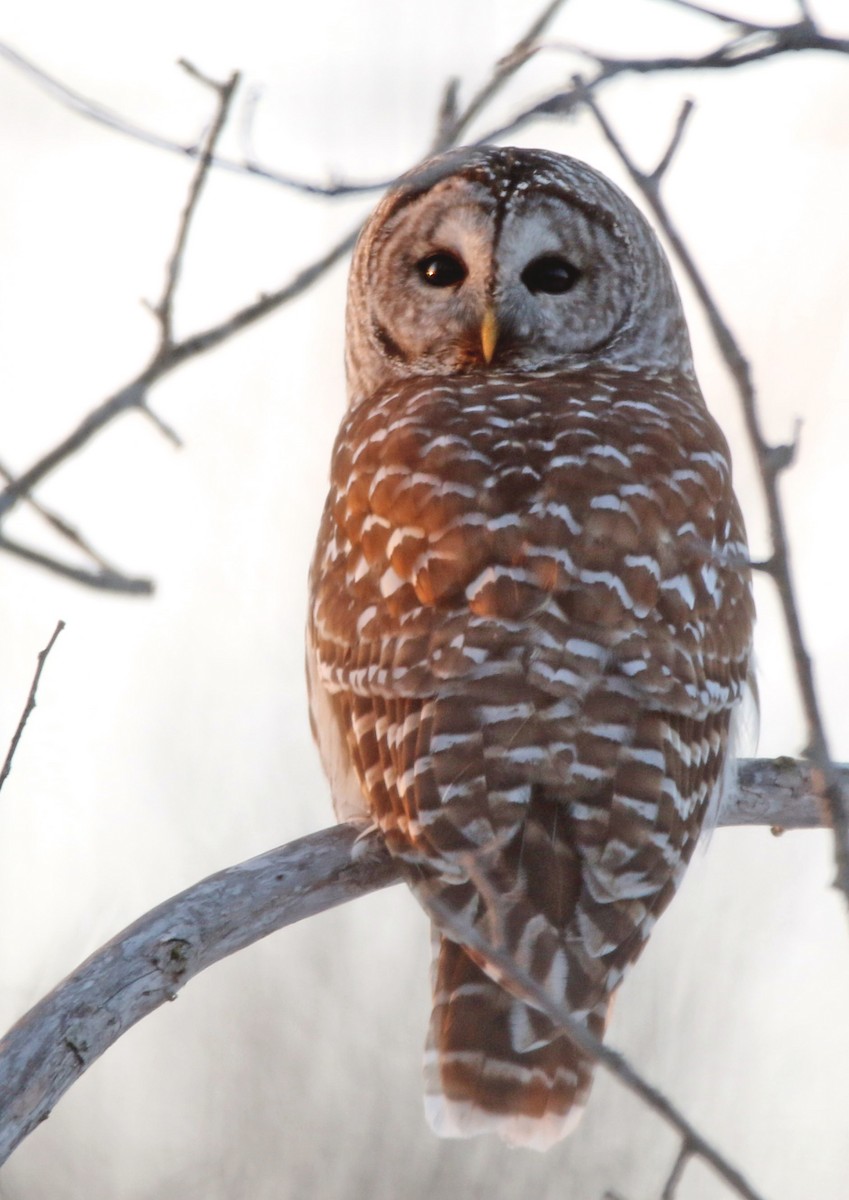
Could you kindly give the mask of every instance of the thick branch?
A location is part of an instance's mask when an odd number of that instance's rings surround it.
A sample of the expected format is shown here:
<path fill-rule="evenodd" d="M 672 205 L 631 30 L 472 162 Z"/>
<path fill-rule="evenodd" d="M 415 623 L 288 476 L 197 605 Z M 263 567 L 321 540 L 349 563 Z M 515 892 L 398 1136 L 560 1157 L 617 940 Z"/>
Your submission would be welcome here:
<path fill-rule="evenodd" d="M 342 825 L 317 833 L 206 878 L 144 916 L 98 951 L 18 1022 L 0 1044 L 0 1163 L 33 1130 L 72 1084 L 125 1030 L 171 998 L 198 972 L 280 928 L 398 881 L 397 869 L 374 835 L 362 837 L 356 825 Z M 720 819 L 723 824 L 759 824 L 792 829 L 819 825 L 817 798 L 810 793 L 811 767 L 788 759 L 774 762 L 749 760 L 740 764 L 738 794 L 730 800 Z M 839 769 L 844 781 L 849 781 L 849 765 Z"/>
<path fill-rule="evenodd" d="M 0 1044 L 0 1163 L 44 1119 L 67 1089 L 126 1030 L 176 994 L 196 973 L 280 928 L 397 881 L 395 866 L 373 838 L 355 848 L 358 829 L 349 825 L 328 829 L 223 871 L 204 880 L 146 914 L 95 953 L 16 1024 Z"/>

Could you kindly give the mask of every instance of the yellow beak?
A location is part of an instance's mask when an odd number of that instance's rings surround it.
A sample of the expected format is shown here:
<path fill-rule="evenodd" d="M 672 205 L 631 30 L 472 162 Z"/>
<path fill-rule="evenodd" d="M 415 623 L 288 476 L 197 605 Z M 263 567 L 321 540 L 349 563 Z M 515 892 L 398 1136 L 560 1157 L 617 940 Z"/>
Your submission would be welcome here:
<path fill-rule="evenodd" d="M 492 306 L 487 306 L 481 326 L 481 344 L 484 359 L 487 365 L 491 362 L 495 349 L 499 333 L 497 319 Z"/>

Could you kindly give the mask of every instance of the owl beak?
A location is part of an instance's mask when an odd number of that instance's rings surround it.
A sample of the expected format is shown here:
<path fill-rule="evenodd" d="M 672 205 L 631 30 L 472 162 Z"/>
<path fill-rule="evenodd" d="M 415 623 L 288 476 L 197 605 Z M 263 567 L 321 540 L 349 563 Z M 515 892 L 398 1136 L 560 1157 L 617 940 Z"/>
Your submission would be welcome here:
<path fill-rule="evenodd" d="M 487 365 L 491 362 L 499 335 L 499 329 L 494 309 L 489 304 L 485 311 L 480 331 L 482 352 L 484 360 Z"/>

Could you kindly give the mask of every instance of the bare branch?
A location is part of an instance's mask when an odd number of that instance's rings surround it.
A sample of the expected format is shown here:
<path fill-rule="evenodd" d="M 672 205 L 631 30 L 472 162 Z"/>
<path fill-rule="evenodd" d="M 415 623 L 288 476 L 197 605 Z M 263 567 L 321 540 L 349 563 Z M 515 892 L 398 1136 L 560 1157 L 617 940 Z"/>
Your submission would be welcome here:
<path fill-rule="evenodd" d="M 86 961 L 14 1026 L 0 1044 L 0 1163 L 46 1117 L 61 1096 L 105 1050 L 140 1019 L 177 995 L 181 988 L 200 971 L 278 929 L 398 881 L 395 867 L 375 836 L 357 841 L 361 830 L 351 824 L 322 831 L 207 878 L 140 918 Z"/>
<path fill-rule="evenodd" d="M 112 592 L 124 595 L 148 596 L 154 593 L 154 582 L 148 578 L 128 576 L 107 567 L 94 571 L 67 562 L 18 542 L 0 533 L 0 550 L 69 580 L 98 591 Z"/>
<path fill-rule="evenodd" d="M 142 126 L 68 86 L 7 44 L 0 41 L 0 56 L 57 101 L 83 117 L 132 139 L 184 158 L 198 159 L 202 152 L 200 144 L 183 144 Z M 357 183 L 350 181 L 323 185 L 285 174 L 252 161 L 231 159 L 223 156 L 213 156 L 212 165 L 215 169 L 246 175 L 292 190 L 315 196 L 332 198 L 350 194 L 367 193 L 385 188 L 390 181 Z"/>
<path fill-rule="evenodd" d="M 690 98 L 683 103 L 671 137 L 666 149 L 650 177 L 655 186 L 659 186 L 664 176 L 668 170 L 681 143 L 688 120 L 694 109 L 694 103 Z"/>
<path fill-rule="evenodd" d="M 212 347 L 301 293 L 350 249 L 357 234 L 347 235 L 341 243 L 297 275 L 290 283 L 230 316 L 219 325 L 178 342 L 174 339 L 173 312 L 188 236 L 213 161 L 214 151 L 227 119 L 239 77 L 234 73 L 225 84 L 211 80 L 186 61 L 181 64 L 192 76 L 216 92 L 218 103 L 212 124 L 201 149 L 199 162 L 192 178 L 178 227 L 174 246 L 168 261 L 162 295 L 156 306 L 149 306 L 160 327 L 160 341 L 148 366 L 130 382 L 91 411 L 70 434 L 16 479 L 6 474 L 8 484 L 0 495 L 0 523 L 23 498 L 36 505 L 31 491 L 60 464 L 83 448 L 98 432 L 123 412 L 133 409 L 145 415 L 176 447 L 182 443 L 173 428 L 149 407 L 148 392 L 155 382 L 180 364 Z M 94 572 L 69 564 L 5 536 L 0 536 L 0 549 L 85 585 L 130 594 L 150 594 L 153 586 L 146 580 L 136 580 L 120 575 L 91 554 L 101 569 Z M 88 553 L 88 545 L 61 518 L 49 517 L 54 528 Z"/>
<path fill-rule="evenodd" d="M 116 417 L 130 410 L 145 408 L 148 389 L 157 381 L 188 360 L 219 345 L 229 337 L 303 293 L 333 265 L 348 253 L 356 240 L 359 227 L 344 237 L 326 253 L 298 273 L 293 279 L 276 291 L 263 296 L 218 324 L 173 344 L 167 355 L 158 356 L 134 379 L 105 400 L 88 414 L 72 433 L 6 487 L 0 494 L 0 520 L 26 496 L 39 482 L 60 464 L 79 450 Z"/>
<path fill-rule="evenodd" d="M 567 0 L 551 0 L 525 33 L 495 67 L 489 79 L 472 98 L 452 124 L 446 125 L 440 130 L 431 151 L 436 153 L 460 142 L 471 123 L 534 52 L 536 42 L 563 6 Z"/>
<path fill-rule="evenodd" d="M 563 48 L 591 59 L 599 66 L 599 74 L 585 86 L 596 92 L 620 74 L 630 72 L 645 74 L 685 70 L 707 70 L 732 68 L 787 52 L 816 50 L 849 54 L 849 39 L 833 38 L 821 32 L 802 0 L 797 0 L 801 19 L 783 26 L 755 23 L 685 0 L 666 0 L 741 31 L 718 48 L 703 55 L 636 59 L 607 57 L 578 46 L 543 46 L 537 41 L 566 0 L 553 0 L 508 54 L 504 55 L 489 81 L 473 98 L 451 126 L 441 122 L 433 149 L 446 148 L 460 140 L 473 120 L 484 110 L 502 84 L 539 50 Z M 0 42 L 0 56 L 60 103 L 84 117 L 131 138 L 182 157 L 197 159 L 203 153 L 199 144 L 183 144 L 144 127 L 71 88 L 7 44 Z M 392 178 L 373 181 L 334 180 L 325 184 L 299 178 L 258 163 L 248 153 L 240 160 L 214 155 L 210 163 L 214 168 L 247 175 L 309 195 L 330 198 L 383 190 L 392 183 Z M 568 114 L 576 105 L 572 90 L 551 95 L 516 114 L 510 121 L 477 140 L 477 144 L 498 140 L 539 116 Z M 762 44 L 750 45 L 759 36 Z"/>
<path fill-rule="evenodd" d="M 68 540 L 101 569 L 98 573 L 84 572 L 87 576 L 84 582 L 100 589 L 150 594 L 153 590 L 152 580 L 144 579 L 130 579 L 106 560 L 78 530 L 62 517 L 48 508 L 32 496 L 26 496 L 26 502 L 56 532 Z M 32 560 L 54 572 L 65 575 L 77 569 L 69 565 L 61 564 L 45 555 L 33 559 L 38 552 L 5 539 L 0 534 L 0 545 L 9 552 Z M 7 467 L 0 463 L 0 475 L 8 482 L 12 482 L 14 477 Z M 80 582 L 76 575 L 70 575 L 75 581 Z M 97 579 L 95 583 L 90 583 L 91 579 Z M 46 563 L 40 559 L 48 559 Z"/>
<path fill-rule="evenodd" d="M 739 32 L 717 48 L 700 55 L 638 58 L 609 56 L 569 43 L 549 43 L 534 47 L 535 51 L 561 51 L 587 59 L 596 65 L 598 71 L 578 87 L 574 80 L 568 88 L 555 92 L 517 113 L 503 125 L 489 130 L 475 144 L 501 141 L 537 118 L 569 116 L 585 94 L 597 94 L 620 75 L 632 73 L 644 75 L 686 71 L 709 71 L 731 69 L 791 52 L 820 51 L 849 54 L 849 39 L 831 37 L 823 33 L 807 16 L 797 22 L 781 26 L 754 24 L 697 6 L 683 5 L 738 28 Z"/>
<path fill-rule="evenodd" d="M 459 104 L 458 104 L 460 80 L 456 78 L 450 78 L 445 86 L 437 117 L 436 130 L 434 141 L 434 145 L 442 145 L 446 138 L 450 138 L 450 131 L 455 127 L 459 117 Z"/>
<path fill-rule="evenodd" d="M 749 22 L 742 19 L 696 3 L 691 0 L 666 0 L 666 2 L 676 7 L 682 8 L 710 18 L 719 22 L 729 24 L 745 30 L 755 30 L 763 27 Z"/>
<path fill-rule="evenodd" d="M 37 657 L 37 665 L 25 706 L 9 747 L 0 775 L 0 788 L 1 790 L 10 772 L 14 756 L 29 717 L 36 705 L 36 695 L 42 672 L 47 658 L 59 635 L 65 626 L 65 622 L 60 619 L 48 643 Z"/>
<path fill-rule="evenodd" d="M 818 778 L 817 790 L 826 802 L 834 835 L 838 885 L 849 902 L 849 802 L 833 766 L 815 684 L 812 661 L 804 638 L 793 578 L 789 541 L 778 487 L 780 474 L 792 459 L 785 447 L 772 447 L 764 436 L 749 364 L 665 206 L 660 192 L 661 175 L 644 173 L 636 165 L 590 93 L 584 92 L 584 98 L 605 136 L 644 195 L 698 296 L 720 351 L 737 390 L 749 438 L 755 454 L 767 510 L 772 551 L 769 560 L 769 572 L 778 590 L 807 725 L 808 753 Z M 671 145 L 680 145 L 680 116 Z M 661 161 L 668 166 L 671 157 L 668 151 Z"/>
<path fill-rule="evenodd" d="M 665 1184 L 661 1196 L 661 1200 L 675 1200 L 678 1186 L 682 1179 L 687 1165 L 693 1155 L 693 1148 L 688 1141 L 684 1140 L 674 1164 Z"/>
<path fill-rule="evenodd" d="M 161 435 L 172 444 L 175 449 L 182 449 L 184 442 L 174 427 L 158 414 L 150 405 L 149 401 L 146 397 L 138 406 L 138 411 L 149 420 Z"/>
<path fill-rule="evenodd" d="M 208 134 L 203 145 L 179 224 L 175 245 L 167 265 L 165 286 L 161 299 L 153 311 L 160 323 L 161 331 L 160 356 L 166 355 L 173 344 L 173 306 L 182 266 L 183 257 L 192 220 L 197 208 L 211 165 L 215 148 L 225 125 L 239 79 L 239 74 L 234 72 L 224 84 L 210 80 L 184 59 L 179 63 L 194 78 L 211 87 L 218 95 L 218 107 Z"/>

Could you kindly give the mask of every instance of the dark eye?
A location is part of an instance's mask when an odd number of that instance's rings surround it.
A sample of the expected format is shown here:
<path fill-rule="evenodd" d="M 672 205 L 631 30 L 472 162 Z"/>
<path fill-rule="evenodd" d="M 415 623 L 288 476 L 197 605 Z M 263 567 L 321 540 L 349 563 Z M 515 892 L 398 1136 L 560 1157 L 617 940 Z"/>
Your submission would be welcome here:
<path fill-rule="evenodd" d="M 455 255 L 446 251 L 440 251 L 424 257 L 416 264 L 416 268 L 422 281 L 430 287 L 441 288 L 457 285 L 465 279 L 467 272 L 465 264 Z"/>
<path fill-rule="evenodd" d="M 555 256 L 543 256 L 534 260 L 526 267 L 521 276 L 521 280 L 529 291 L 534 294 L 541 293 L 557 295 L 568 292 L 581 277 L 581 271 L 565 259 Z"/>

